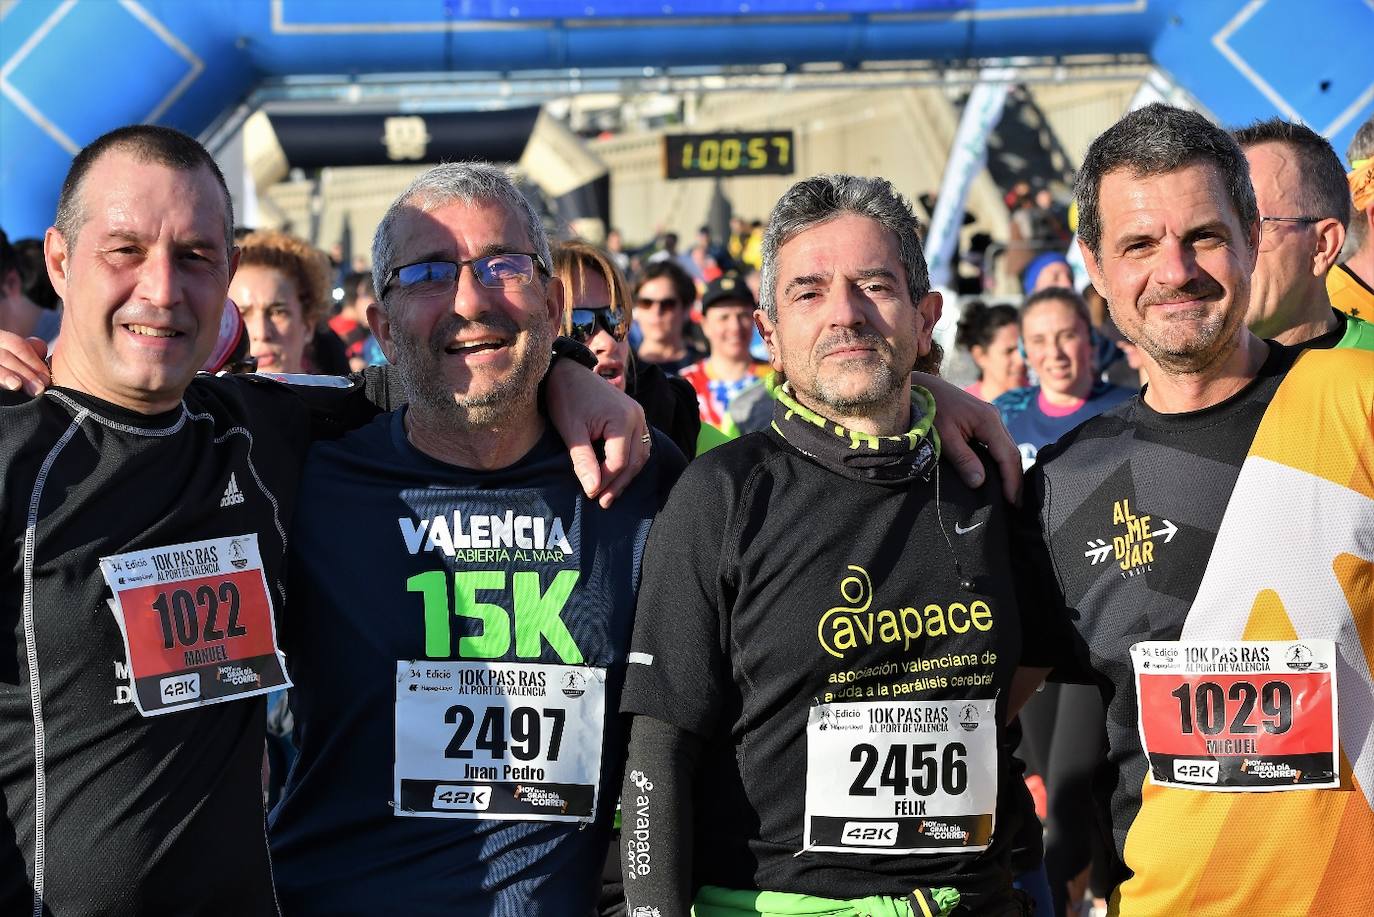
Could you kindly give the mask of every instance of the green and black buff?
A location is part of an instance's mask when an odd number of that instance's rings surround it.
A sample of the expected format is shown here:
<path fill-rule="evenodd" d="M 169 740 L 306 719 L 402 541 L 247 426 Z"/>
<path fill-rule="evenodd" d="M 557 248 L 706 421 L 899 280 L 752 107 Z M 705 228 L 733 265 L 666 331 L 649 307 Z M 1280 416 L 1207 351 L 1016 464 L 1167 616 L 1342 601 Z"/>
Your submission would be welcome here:
<path fill-rule="evenodd" d="M 940 441 L 934 425 L 936 406 L 933 395 L 922 387 L 912 386 L 912 428 L 900 435 L 879 436 L 852 430 L 819 415 L 796 400 L 788 383 L 774 375 L 764 381 L 777 403 L 771 428 L 795 449 L 821 462 L 836 472 L 850 478 L 879 483 L 904 483 L 928 478 L 940 456 Z"/>

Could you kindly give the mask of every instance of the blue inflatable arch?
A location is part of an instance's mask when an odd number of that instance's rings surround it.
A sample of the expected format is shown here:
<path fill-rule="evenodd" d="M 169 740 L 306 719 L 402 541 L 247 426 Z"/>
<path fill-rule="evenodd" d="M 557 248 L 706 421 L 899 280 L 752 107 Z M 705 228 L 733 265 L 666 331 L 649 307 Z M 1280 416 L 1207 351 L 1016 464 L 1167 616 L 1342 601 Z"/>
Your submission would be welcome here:
<path fill-rule="evenodd" d="M 364 0 L 0 0 L 0 224 L 14 237 L 39 234 L 51 221 L 60 182 L 74 152 L 109 128 L 130 122 L 157 122 L 200 135 L 268 78 L 295 75 L 405 73 L 416 79 L 470 75 L 475 80 L 517 72 L 708 66 L 799 65 L 825 61 L 855 68 L 864 62 L 911 60 L 965 61 L 1013 56 L 1053 57 L 1089 54 L 1146 54 L 1225 124 L 1276 114 L 1302 120 L 1330 137 L 1342 153 L 1354 129 L 1374 112 L 1374 6 L 1367 0 L 893 0 Z"/>

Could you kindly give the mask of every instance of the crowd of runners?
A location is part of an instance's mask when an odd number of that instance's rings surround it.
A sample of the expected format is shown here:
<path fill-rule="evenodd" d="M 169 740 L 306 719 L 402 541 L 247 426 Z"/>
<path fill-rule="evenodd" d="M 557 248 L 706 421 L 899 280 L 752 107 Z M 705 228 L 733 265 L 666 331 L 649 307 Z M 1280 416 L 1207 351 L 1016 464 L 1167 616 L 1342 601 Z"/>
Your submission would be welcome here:
<path fill-rule="evenodd" d="M 0 658 L 0 913 L 43 915 L 628 915 L 632 917 L 1000 917 L 1074 914 L 1097 898 L 1112 915 L 1365 915 L 1374 899 L 1374 347 L 1374 122 L 1357 132 L 1348 171 L 1323 137 L 1279 119 L 1228 132 L 1195 113 L 1155 104 L 1128 114 L 1093 141 L 1075 180 L 1073 228 L 1092 286 L 1085 297 L 1058 256 L 1029 263 L 1023 305 L 965 308 L 958 335 L 980 372 L 968 392 L 940 377 L 942 294 L 931 289 L 913 206 L 885 179 L 837 174 L 802 178 L 699 276 L 678 256 L 648 259 L 631 282 L 621 252 L 557 239 L 501 167 L 471 162 L 428 168 L 393 202 L 373 238 L 370 278 L 355 278 L 346 298 L 380 358 L 341 350 L 333 377 L 310 339 L 326 313 L 327 264 L 283 233 L 237 233 L 224 176 L 197 141 L 167 128 L 134 125 L 101 136 L 75 156 L 41 254 L 62 313 L 60 334 L 0 331 L 0 609 L 9 638 Z M 11 306 L 21 294 L 12 250 L 0 239 L 0 289 Z M 694 305 L 705 348 L 685 333 Z"/>

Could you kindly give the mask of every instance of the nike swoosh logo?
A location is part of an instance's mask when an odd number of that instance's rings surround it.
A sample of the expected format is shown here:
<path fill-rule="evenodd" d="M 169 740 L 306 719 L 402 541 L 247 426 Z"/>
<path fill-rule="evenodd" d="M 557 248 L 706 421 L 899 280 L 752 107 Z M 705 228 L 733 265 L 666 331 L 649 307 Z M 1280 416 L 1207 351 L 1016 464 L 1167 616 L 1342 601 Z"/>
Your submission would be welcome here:
<path fill-rule="evenodd" d="M 967 527 L 961 527 L 957 522 L 954 528 L 956 534 L 961 535 L 966 534 L 981 526 L 984 522 L 979 522 Z"/>

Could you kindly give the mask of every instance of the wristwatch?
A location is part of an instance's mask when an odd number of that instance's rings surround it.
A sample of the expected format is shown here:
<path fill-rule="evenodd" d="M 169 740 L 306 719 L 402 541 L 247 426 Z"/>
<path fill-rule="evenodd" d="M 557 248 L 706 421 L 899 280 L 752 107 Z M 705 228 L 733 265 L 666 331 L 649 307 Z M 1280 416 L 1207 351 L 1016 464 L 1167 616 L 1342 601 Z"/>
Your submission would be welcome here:
<path fill-rule="evenodd" d="M 590 370 L 594 370 L 598 362 L 597 358 L 588 347 L 570 337 L 558 336 L 553 342 L 550 368 L 557 359 L 570 359 Z"/>

